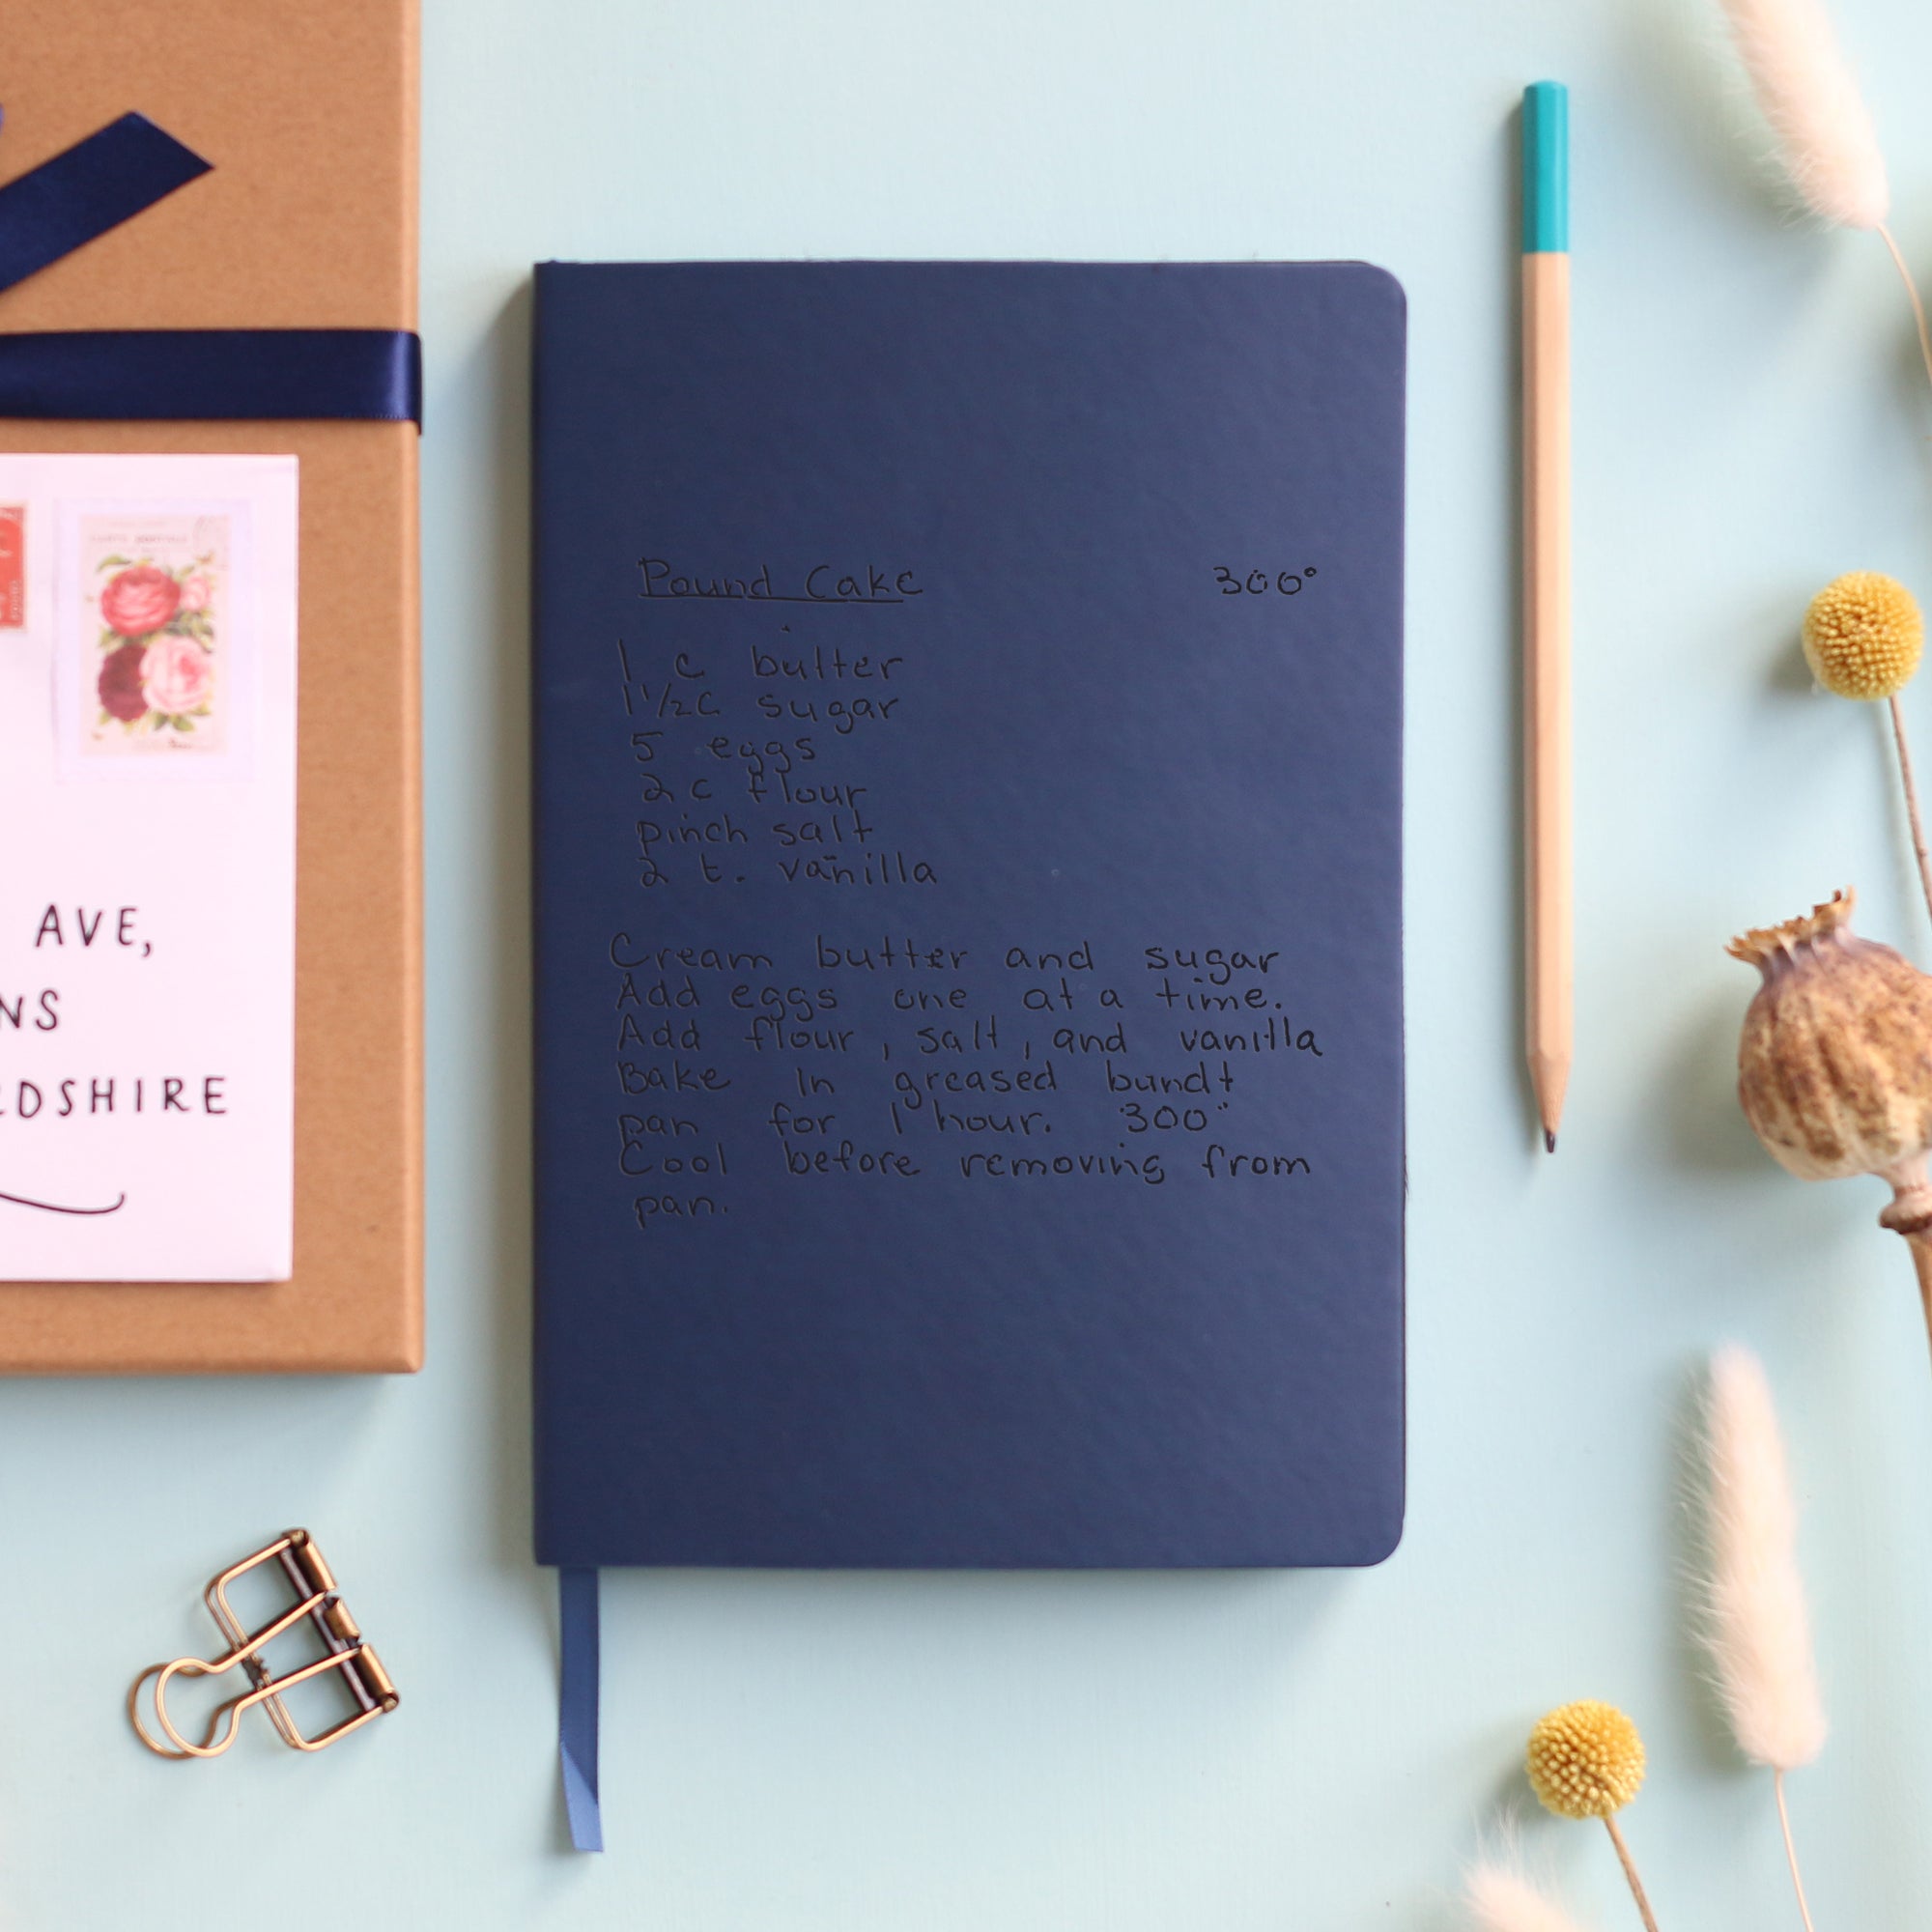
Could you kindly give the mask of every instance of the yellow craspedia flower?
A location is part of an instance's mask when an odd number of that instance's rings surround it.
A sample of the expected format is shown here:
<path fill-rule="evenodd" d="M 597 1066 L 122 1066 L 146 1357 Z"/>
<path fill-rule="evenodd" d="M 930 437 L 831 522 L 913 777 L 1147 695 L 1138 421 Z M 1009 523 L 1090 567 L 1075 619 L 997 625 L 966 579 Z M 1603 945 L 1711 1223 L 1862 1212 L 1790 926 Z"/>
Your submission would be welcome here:
<path fill-rule="evenodd" d="M 1575 1819 L 1606 1817 L 1624 1807 L 1637 1794 L 1645 1773 L 1645 1751 L 1633 1720 L 1609 1704 L 1587 1699 L 1548 1712 L 1535 1726 L 1528 1741 L 1525 1766 L 1537 1798 L 1549 1811 Z"/>
<path fill-rule="evenodd" d="M 1837 696 L 1865 700 L 1889 698 L 1906 685 L 1918 666 L 1923 642 L 1923 622 L 1918 606 L 1905 586 L 1887 575 L 1857 571 L 1837 578 L 1811 601 L 1803 625 L 1803 645 L 1806 661 L 1819 683 Z"/>

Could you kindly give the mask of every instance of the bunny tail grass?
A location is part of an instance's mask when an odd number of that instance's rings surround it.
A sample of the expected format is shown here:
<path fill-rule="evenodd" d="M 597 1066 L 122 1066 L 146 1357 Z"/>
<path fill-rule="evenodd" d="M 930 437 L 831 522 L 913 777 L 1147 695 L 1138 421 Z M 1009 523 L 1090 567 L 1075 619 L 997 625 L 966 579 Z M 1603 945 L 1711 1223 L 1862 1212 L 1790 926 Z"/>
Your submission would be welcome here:
<path fill-rule="evenodd" d="M 1751 1351 L 1732 1345 L 1712 1356 L 1705 1439 L 1708 1462 L 1706 1640 L 1713 1657 L 1720 1694 L 1741 1751 L 1753 1763 L 1773 1770 L 1777 1816 L 1804 1932 L 1813 1932 L 1786 1801 L 1785 1773 L 1816 1758 L 1828 1732 L 1796 1546 L 1797 1514 L 1774 1402 L 1762 1365 Z"/>
<path fill-rule="evenodd" d="M 1889 209 L 1889 184 L 1872 122 L 1843 56 L 1823 0 L 1722 0 L 1733 37 L 1790 179 L 1808 207 L 1827 221 L 1861 229 L 1880 228 Z"/>
<path fill-rule="evenodd" d="M 1783 1773 L 1811 1762 L 1823 1747 L 1827 1729 L 1802 1577 L 1796 1559 L 1796 1515 L 1776 1411 L 1762 1366 L 1750 1351 L 1733 1345 L 1712 1356 L 1705 1436 L 1708 1470 L 1706 1616 L 1704 1633 L 1725 1710 L 1742 1753 L 1753 1763 Z"/>
<path fill-rule="evenodd" d="M 1463 1896 L 1470 1921 L 1481 1932 L 1580 1932 L 1576 1921 L 1551 1898 L 1528 1879 L 1514 1863 L 1486 1858 L 1471 1866 L 1465 1877 Z"/>

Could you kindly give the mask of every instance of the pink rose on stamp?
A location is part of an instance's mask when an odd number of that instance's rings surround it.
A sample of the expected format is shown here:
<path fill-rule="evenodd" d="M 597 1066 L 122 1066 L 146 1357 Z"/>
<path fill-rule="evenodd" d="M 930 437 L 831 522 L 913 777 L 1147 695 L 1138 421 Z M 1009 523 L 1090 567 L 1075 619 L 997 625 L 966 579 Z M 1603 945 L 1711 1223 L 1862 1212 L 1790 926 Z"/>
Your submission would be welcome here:
<path fill-rule="evenodd" d="M 206 710 L 214 688 L 214 662 L 210 652 L 189 637 L 163 633 L 147 645 L 141 664 L 142 691 L 148 709 L 166 718 L 185 718 Z"/>
<path fill-rule="evenodd" d="M 206 573 L 197 571 L 185 578 L 181 582 L 179 608 L 185 612 L 201 612 L 208 609 L 213 594 L 212 581 Z"/>
<path fill-rule="evenodd" d="M 100 607 L 103 622 L 123 638 L 147 636 L 170 622 L 182 603 L 182 586 L 172 573 L 153 565 L 140 565 L 120 570 L 100 590 Z"/>

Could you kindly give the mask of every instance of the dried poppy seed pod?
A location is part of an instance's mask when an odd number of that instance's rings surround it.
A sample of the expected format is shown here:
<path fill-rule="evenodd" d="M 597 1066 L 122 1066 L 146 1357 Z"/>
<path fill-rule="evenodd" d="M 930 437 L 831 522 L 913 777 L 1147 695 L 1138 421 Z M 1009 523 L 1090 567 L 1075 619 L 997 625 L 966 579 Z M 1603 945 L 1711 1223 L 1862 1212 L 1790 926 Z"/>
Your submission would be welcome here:
<path fill-rule="evenodd" d="M 1728 952 L 1758 967 L 1764 979 L 1744 1021 L 1740 1049 L 1740 1098 L 1747 1120 L 1767 1149 L 1789 1172 L 1808 1180 L 1872 1173 L 1891 1183 L 1895 1197 L 1880 1217 L 1883 1224 L 1914 1239 L 1932 1230 L 1932 1184 L 1927 1178 L 1927 1153 L 1932 1148 L 1932 980 L 1890 949 L 1858 937 L 1849 926 L 1855 896 L 1848 891 L 1779 926 L 1749 931 L 1730 943 Z"/>

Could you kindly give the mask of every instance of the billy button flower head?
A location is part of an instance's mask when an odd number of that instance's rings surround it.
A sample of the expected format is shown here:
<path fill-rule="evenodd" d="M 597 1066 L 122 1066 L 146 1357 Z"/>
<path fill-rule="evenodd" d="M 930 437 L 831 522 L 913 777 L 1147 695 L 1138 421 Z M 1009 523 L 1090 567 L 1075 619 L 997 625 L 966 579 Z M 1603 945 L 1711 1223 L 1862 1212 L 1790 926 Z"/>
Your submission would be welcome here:
<path fill-rule="evenodd" d="M 1811 600 L 1803 624 L 1802 639 L 1805 659 L 1817 682 L 1829 692 L 1854 700 L 1888 701 L 1910 829 L 1928 912 L 1932 914 L 1932 865 L 1921 821 L 1899 694 L 1917 671 L 1922 655 L 1924 627 L 1918 604 L 1903 583 L 1878 572 L 1853 572 L 1833 580 Z"/>
<path fill-rule="evenodd" d="M 1806 661 L 1819 683 L 1837 696 L 1862 700 L 1889 698 L 1902 689 L 1917 670 L 1923 650 L 1923 619 L 1912 593 L 1894 579 L 1875 572 L 1854 572 L 1833 580 L 1810 602 L 1803 625 L 1803 644 Z"/>
<path fill-rule="evenodd" d="M 1658 1932 L 1656 1921 L 1615 1815 L 1636 1796 L 1645 1776 L 1645 1751 L 1634 1722 L 1617 1708 L 1596 1700 L 1583 1700 L 1553 1709 L 1537 1722 L 1526 1745 L 1526 1770 L 1533 1790 L 1543 1805 L 1557 1815 L 1574 1819 L 1602 1818 L 1613 1844 L 1647 1932 Z"/>
<path fill-rule="evenodd" d="M 1554 1814 L 1577 1820 L 1605 1817 L 1623 1808 L 1635 1797 L 1645 1775 L 1645 1751 L 1634 1722 L 1614 1706 L 1588 1699 L 1560 1707 L 1542 1718 L 1530 1734 L 1526 1754 L 1527 1776 L 1540 1802 Z"/>

